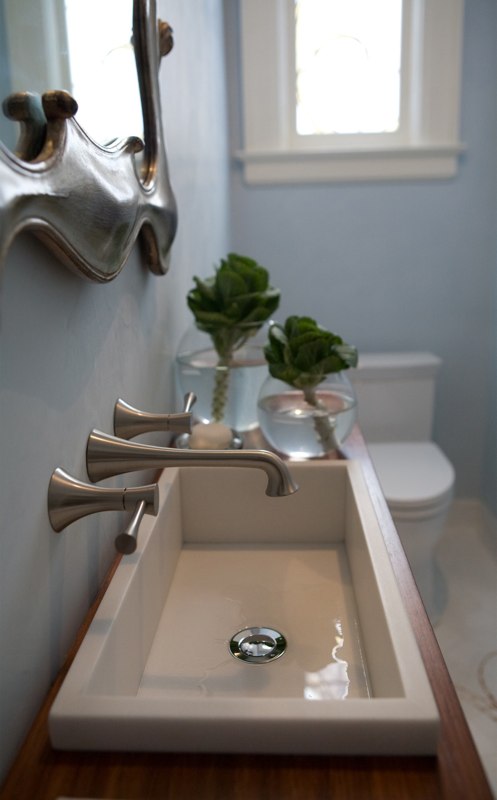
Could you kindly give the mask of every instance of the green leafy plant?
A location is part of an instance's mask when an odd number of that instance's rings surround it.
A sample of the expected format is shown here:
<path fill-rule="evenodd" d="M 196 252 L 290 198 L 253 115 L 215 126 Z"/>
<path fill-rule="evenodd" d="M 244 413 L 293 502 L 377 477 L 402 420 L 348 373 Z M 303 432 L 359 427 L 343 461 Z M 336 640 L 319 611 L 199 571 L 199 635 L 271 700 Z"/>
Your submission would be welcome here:
<path fill-rule="evenodd" d="M 336 447 L 334 432 L 334 421 L 330 418 L 327 407 L 320 401 L 316 388 L 328 374 L 342 371 L 357 365 L 358 357 L 357 349 L 343 341 L 341 337 L 319 326 L 314 319 L 309 317 L 289 316 L 283 326 L 274 322 L 269 329 L 269 339 L 264 351 L 271 376 L 284 382 L 302 391 L 307 403 L 316 409 L 326 413 L 314 415 L 314 425 L 325 452 Z"/>
<path fill-rule="evenodd" d="M 187 294 L 187 303 L 194 316 L 196 327 L 210 335 L 218 358 L 212 402 L 212 419 L 217 422 L 222 421 L 228 393 L 230 370 L 233 365 L 234 353 L 256 334 L 263 324 L 279 306 L 280 292 L 269 285 L 269 275 L 266 269 L 250 258 L 233 253 L 222 259 L 213 276 L 203 280 L 194 276 L 195 287 Z"/>

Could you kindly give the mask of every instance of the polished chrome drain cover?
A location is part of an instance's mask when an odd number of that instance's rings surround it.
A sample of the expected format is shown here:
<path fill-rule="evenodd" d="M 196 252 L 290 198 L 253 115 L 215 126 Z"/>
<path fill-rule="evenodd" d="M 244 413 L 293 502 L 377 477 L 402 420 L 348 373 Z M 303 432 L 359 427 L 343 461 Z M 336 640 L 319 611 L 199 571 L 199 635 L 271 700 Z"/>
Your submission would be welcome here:
<path fill-rule="evenodd" d="M 265 627 L 252 627 L 241 630 L 231 638 L 229 645 L 230 651 L 234 657 L 247 663 L 259 664 L 268 662 L 278 658 L 285 652 L 287 644 L 286 640 L 281 633 L 273 629 Z"/>

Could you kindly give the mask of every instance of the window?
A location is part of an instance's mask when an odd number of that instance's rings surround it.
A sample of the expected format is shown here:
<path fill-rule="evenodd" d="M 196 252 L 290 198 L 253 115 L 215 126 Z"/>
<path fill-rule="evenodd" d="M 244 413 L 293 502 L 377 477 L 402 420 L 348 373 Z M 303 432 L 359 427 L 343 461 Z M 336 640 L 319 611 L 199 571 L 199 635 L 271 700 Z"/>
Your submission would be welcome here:
<path fill-rule="evenodd" d="M 402 0 L 335 0 L 295 0 L 295 86 L 292 90 L 295 100 L 296 136 L 316 136 L 318 140 L 330 134 L 385 133 L 398 131 L 400 124 L 400 89 L 402 42 Z"/>
<path fill-rule="evenodd" d="M 279 0 L 240 0 L 244 149 L 236 155 L 243 163 L 247 183 L 272 183 L 347 180 L 374 180 L 445 178 L 455 175 L 461 147 L 458 131 L 463 0 Z"/>

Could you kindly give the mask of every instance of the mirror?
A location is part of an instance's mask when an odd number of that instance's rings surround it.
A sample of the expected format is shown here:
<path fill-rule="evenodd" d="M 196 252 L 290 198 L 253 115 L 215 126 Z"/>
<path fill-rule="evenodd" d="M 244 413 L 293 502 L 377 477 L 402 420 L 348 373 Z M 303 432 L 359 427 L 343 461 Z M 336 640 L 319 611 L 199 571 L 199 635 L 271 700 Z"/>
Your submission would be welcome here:
<path fill-rule="evenodd" d="M 13 0 L 0 0 L 0 83 L 4 113 L 0 129 L 0 259 L 4 258 L 12 239 L 20 230 L 31 229 L 68 265 L 89 279 L 103 282 L 113 279 L 121 270 L 138 236 L 150 270 L 164 275 L 177 223 L 176 205 L 170 185 L 163 142 L 158 83 L 159 59 L 172 49 L 172 30 L 168 24 L 157 20 L 154 0 L 37 0 L 26 15 L 26 5 Z"/>
<path fill-rule="evenodd" d="M 0 47 L 4 57 L 4 66 L 0 70 L 0 98 L 28 90 L 41 94 L 51 88 L 64 89 L 77 99 L 78 107 L 76 118 L 83 129 L 97 142 L 104 145 L 115 139 L 133 135 L 143 137 L 140 97 L 132 39 L 133 0 L 51 0 L 26 0 L 21 4 L 16 0 L 0 0 Z M 1 114 L 0 119 L 0 138 L 10 149 L 15 150 L 17 138 L 17 125 Z"/>

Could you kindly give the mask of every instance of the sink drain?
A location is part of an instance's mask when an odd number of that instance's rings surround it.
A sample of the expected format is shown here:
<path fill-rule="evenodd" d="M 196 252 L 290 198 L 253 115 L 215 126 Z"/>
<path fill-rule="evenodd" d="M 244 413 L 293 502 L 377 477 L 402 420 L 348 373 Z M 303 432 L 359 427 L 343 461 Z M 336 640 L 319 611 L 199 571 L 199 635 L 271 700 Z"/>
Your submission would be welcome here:
<path fill-rule="evenodd" d="M 273 629 L 265 627 L 252 627 L 241 630 L 231 638 L 229 645 L 230 651 L 234 657 L 247 663 L 261 664 L 269 662 L 278 658 L 285 652 L 287 644 L 286 640 L 281 633 Z"/>

